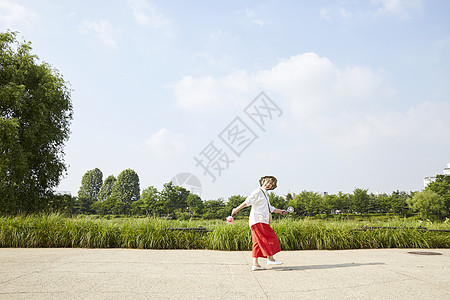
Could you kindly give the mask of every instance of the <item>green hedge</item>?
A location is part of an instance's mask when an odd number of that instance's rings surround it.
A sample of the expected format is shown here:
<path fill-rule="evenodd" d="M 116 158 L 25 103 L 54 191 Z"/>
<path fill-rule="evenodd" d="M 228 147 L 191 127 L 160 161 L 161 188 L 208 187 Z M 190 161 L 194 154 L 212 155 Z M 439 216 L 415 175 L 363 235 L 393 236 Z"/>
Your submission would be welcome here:
<path fill-rule="evenodd" d="M 181 221 L 145 218 L 105 219 L 88 217 L 68 218 L 58 214 L 6 217 L 0 217 L 0 247 L 66 247 L 89 248 L 127 248 L 150 249 L 192 249 L 237 250 L 251 250 L 252 242 L 247 220 L 238 220 L 230 224 L 220 220 L 203 221 L 205 220 Z M 283 219 L 276 222 L 272 225 L 278 236 L 283 250 L 312 250 L 316 249 L 331 250 L 378 248 L 450 248 L 450 232 L 444 232 L 416 229 L 420 226 L 436 230 L 450 230 L 450 223 L 424 223 L 420 221 L 411 221 L 395 220 L 390 222 L 332 221 Z M 212 232 L 200 232 L 185 230 L 169 230 L 173 228 L 195 228 L 200 226 L 212 230 Z M 391 228 L 381 229 L 354 230 L 363 226 L 383 226 Z"/>

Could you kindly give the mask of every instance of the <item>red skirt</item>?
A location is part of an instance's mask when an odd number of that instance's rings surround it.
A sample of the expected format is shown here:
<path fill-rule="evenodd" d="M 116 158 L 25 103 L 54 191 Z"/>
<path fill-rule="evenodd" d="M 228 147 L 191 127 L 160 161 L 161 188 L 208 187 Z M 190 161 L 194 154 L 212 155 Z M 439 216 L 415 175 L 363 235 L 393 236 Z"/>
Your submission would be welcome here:
<path fill-rule="evenodd" d="M 281 251 L 280 245 L 277 236 L 275 232 L 268 224 L 264 223 L 257 223 L 251 226 L 252 242 L 253 240 L 252 257 L 254 258 L 272 256 L 277 253 Z"/>

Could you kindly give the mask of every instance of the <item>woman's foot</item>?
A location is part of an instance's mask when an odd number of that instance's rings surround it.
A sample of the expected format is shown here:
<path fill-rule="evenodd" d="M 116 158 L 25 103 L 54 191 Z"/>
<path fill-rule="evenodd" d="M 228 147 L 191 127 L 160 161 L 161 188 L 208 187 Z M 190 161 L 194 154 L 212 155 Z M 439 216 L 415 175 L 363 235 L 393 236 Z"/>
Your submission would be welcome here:
<path fill-rule="evenodd" d="M 252 271 L 254 271 L 265 270 L 266 268 L 259 265 L 252 265 Z"/>
<path fill-rule="evenodd" d="M 275 260 L 273 256 L 268 256 L 267 259 L 267 264 L 270 265 L 279 265 L 283 264 L 282 262 Z"/>

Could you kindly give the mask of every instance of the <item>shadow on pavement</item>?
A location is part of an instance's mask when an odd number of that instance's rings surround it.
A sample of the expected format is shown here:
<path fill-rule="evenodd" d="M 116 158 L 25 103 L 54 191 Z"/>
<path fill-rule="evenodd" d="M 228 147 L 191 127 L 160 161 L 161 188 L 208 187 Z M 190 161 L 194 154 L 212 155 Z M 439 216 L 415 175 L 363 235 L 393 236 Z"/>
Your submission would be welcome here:
<path fill-rule="evenodd" d="M 275 271 L 299 271 L 313 269 L 329 269 L 340 268 L 355 267 L 371 265 L 385 265 L 385 263 L 377 262 L 373 262 L 375 263 L 351 263 L 335 264 L 321 265 L 299 266 L 282 266 L 272 267 L 271 269 Z"/>

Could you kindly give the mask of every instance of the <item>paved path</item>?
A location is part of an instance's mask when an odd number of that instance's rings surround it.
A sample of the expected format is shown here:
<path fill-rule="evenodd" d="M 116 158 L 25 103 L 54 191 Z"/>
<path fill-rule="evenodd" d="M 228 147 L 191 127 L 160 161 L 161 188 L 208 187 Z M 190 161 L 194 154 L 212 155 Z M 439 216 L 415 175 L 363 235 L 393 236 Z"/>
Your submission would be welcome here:
<path fill-rule="evenodd" d="M 252 252 L 232 252 L 201 250 L 144 250 L 122 249 L 27 249 L 1 248 L 0 253 L 0 299 L 224 299 L 409 299 L 450 299 L 450 249 L 396 249 L 329 251 L 283 251 L 275 257 L 285 264 L 254 273 L 250 269 Z M 425 255 L 409 254 L 410 251 L 441 253 L 443 255 Z"/>

